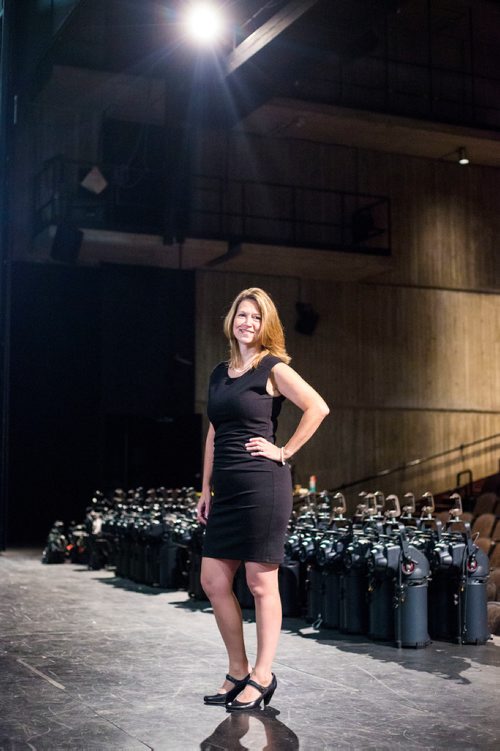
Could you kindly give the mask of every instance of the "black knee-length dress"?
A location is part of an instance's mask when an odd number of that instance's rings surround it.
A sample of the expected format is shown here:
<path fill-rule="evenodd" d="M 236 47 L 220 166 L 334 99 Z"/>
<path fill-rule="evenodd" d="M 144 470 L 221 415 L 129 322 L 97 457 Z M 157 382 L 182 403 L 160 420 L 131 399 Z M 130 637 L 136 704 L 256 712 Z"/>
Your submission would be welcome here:
<path fill-rule="evenodd" d="M 252 437 L 261 436 L 274 443 L 278 417 L 284 397 L 274 397 L 267 393 L 266 384 L 271 370 L 280 360 L 276 356 L 266 355 L 257 367 L 236 378 L 229 377 L 227 363 L 220 363 L 211 374 L 208 401 L 208 417 L 215 430 L 213 475 L 212 480 L 214 493 L 206 527 L 203 549 L 203 555 L 207 557 L 274 563 L 282 562 L 284 555 L 284 540 L 292 508 L 292 485 L 290 467 L 261 456 L 251 456 L 244 444 Z"/>

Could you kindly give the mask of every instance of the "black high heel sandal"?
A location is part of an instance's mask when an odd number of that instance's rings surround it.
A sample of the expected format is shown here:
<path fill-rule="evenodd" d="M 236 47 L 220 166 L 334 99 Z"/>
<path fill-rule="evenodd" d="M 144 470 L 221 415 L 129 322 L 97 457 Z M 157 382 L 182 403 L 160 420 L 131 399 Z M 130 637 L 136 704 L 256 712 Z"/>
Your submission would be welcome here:
<path fill-rule="evenodd" d="M 250 673 L 244 679 L 237 679 L 228 674 L 227 674 L 225 679 L 235 684 L 234 688 L 224 693 L 216 693 L 218 694 L 204 696 L 204 703 L 208 705 L 213 705 L 224 706 L 231 701 L 243 690 L 250 678 Z"/>
<path fill-rule="evenodd" d="M 226 709 L 228 712 L 239 711 L 248 711 L 258 708 L 263 700 L 265 706 L 267 706 L 271 700 L 277 686 L 277 681 L 276 676 L 272 673 L 272 682 L 266 687 L 264 687 L 250 679 L 245 684 L 255 687 L 260 692 L 261 696 L 251 702 L 240 702 L 237 700 L 227 702 Z"/>

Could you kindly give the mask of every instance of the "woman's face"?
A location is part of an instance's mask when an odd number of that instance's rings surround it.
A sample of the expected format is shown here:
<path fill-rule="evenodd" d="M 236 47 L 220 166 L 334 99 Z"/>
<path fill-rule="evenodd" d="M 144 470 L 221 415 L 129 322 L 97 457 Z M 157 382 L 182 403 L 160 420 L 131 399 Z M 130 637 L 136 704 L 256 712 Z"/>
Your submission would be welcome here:
<path fill-rule="evenodd" d="M 261 328 L 261 315 L 258 307 L 254 300 L 248 299 L 244 299 L 238 306 L 233 323 L 233 333 L 239 344 L 248 347 L 257 346 L 259 339 L 259 335 Z"/>

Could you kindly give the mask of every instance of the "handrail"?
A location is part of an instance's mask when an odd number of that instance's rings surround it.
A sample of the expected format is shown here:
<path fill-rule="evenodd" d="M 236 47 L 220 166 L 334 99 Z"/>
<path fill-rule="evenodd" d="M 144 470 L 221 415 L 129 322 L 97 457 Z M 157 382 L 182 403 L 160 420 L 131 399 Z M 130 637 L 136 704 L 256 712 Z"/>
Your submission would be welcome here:
<path fill-rule="evenodd" d="M 360 193 L 273 181 L 262 181 L 196 173 L 192 175 L 192 199 L 189 210 L 193 220 L 189 229 L 191 236 L 218 239 L 229 237 L 236 241 L 334 250 L 391 256 L 390 200 L 388 196 L 368 193 Z M 317 207 L 322 199 L 331 202 L 330 209 L 321 211 L 319 216 L 311 210 L 310 203 Z M 278 232 L 274 231 L 275 226 L 281 227 Z M 207 196 L 212 196 L 214 200 L 207 200 Z M 211 225 L 206 219 L 214 219 Z M 263 190 L 266 201 L 262 201 Z"/>
<path fill-rule="evenodd" d="M 447 455 L 457 451 L 462 451 L 466 448 L 480 444 L 500 437 L 500 432 L 468 443 L 464 443 L 450 449 L 431 455 L 418 459 L 407 462 L 399 466 L 381 471 L 352 482 L 342 484 L 332 489 L 332 492 L 342 490 L 373 480 L 390 475 L 395 473 Z"/>
<path fill-rule="evenodd" d="M 263 181 L 194 173 L 190 177 L 190 188 L 175 198 L 182 210 L 177 212 L 176 231 L 180 236 L 217 240 L 236 244 L 244 242 L 302 248 L 351 252 L 383 256 L 391 256 L 390 200 L 388 196 L 368 193 L 359 193 L 274 181 Z M 45 162 L 35 178 L 35 226 L 37 232 L 62 221 L 69 221 L 82 228 L 121 229 L 125 231 L 160 231 L 164 228 L 165 206 L 160 197 L 163 174 L 161 170 L 117 164 L 95 163 L 56 155 Z M 97 194 L 82 189 L 82 180 L 90 169 L 97 166 L 107 182 L 107 189 Z M 136 189 L 140 182 L 143 190 Z"/>

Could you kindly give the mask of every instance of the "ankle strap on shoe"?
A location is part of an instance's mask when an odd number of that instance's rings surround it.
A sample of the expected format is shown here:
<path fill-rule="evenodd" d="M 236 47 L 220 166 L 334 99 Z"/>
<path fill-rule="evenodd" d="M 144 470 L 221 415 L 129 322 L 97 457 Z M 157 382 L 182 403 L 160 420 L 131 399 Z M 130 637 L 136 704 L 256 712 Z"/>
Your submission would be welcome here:
<path fill-rule="evenodd" d="M 264 687 L 253 680 L 251 678 L 246 684 L 254 687 L 263 694 L 269 687 L 269 686 Z"/>
<path fill-rule="evenodd" d="M 226 674 L 226 679 L 236 685 L 247 681 L 249 677 L 249 674 L 243 678 L 239 679 L 235 678 L 229 674 Z"/>

